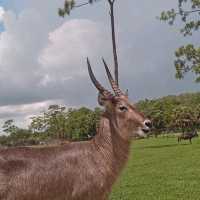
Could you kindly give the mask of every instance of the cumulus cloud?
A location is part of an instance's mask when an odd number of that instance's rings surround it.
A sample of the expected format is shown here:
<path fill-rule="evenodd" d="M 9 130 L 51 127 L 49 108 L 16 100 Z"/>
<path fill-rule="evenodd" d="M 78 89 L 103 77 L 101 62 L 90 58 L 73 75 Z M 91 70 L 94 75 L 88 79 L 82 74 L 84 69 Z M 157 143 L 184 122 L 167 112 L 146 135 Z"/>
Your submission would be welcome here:
<path fill-rule="evenodd" d="M 85 59 L 87 55 L 93 56 L 98 54 L 98 50 L 101 49 L 103 38 L 101 27 L 96 23 L 90 20 L 86 20 L 80 19 L 64 21 L 60 22 L 60 18 L 56 21 L 54 26 L 48 26 L 51 22 L 47 16 L 46 19 L 44 14 L 33 8 L 29 8 L 22 11 L 17 15 L 12 11 L 5 12 L 4 21 L 5 30 L 2 34 L 0 40 L 0 82 L 1 98 L 0 105 L 21 104 L 58 98 L 60 98 L 61 94 L 63 99 L 63 92 L 59 93 L 64 87 L 64 91 L 70 95 L 70 88 L 66 87 L 66 84 L 73 86 L 73 83 L 68 83 L 70 79 L 75 79 L 76 76 L 84 76 L 85 63 Z M 92 40 L 93 45 L 91 49 L 90 45 Z M 53 87 L 55 91 L 51 91 Z"/>
<path fill-rule="evenodd" d="M 87 56 L 93 57 L 98 55 L 98 50 L 102 48 L 102 43 L 104 35 L 102 33 L 101 28 L 98 23 L 85 19 L 73 19 L 75 20 L 70 20 L 64 23 L 58 28 L 54 31 L 49 34 L 49 42 L 46 48 L 43 49 L 39 58 L 39 62 L 41 65 L 41 69 L 40 73 L 45 74 L 43 78 L 41 84 L 46 85 L 52 81 L 70 81 L 78 76 L 85 76 L 84 70 L 83 61 L 85 62 Z M 92 47 L 90 46 L 92 41 Z"/>
<path fill-rule="evenodd" d="M 42 27 L 44 24 L 40 18 L 40 16 L 36 15 L 35 10 L 23 11 L 18 17 L 12 12 L 6 12 L 5 14 L 4 21 L 5 31 L 2 33 L 0 41 L 0 51 L 1 81 L 2 83 L 5 79 L 10 80 L 10 84 L 17 86 L 22 86 L 26 84 L 32 82 L 36 82 L 37 80 L 34 72 L 37 70 L 38 66 L 36 59 L 38 55 L 38 51 L 42 48 L 45 43 L 45 35 L 44 31 Z M 38 30 L 34 30 L 38 28 L 36 27 L 40 28 Z"/>
<path fill-rule="evenodd" d="M 9 119 L 14 119 L 17 125 L 18 125 L 21 127 L 26 127 L 30 124 L 31 118 L 31 117 L 36 116 L 37 116 L 48 109 L 49 106 L 52 105 L 56 104 L 63 105 L 63 101 L 58 99 L 56 100 L 52 100 L 40 102 L 38 102 L 27 104 L 18 105 L 2 106 L 0 108 L 0 120 L 2 123 Z"/>
<path fill-rule="evenodd" d="M 1 106 L 0 109 L 0 118 L 4 118 L 8 117 L 12 115 L 13 116 L 17 116 L 15 117 L 22 115 L 32 115 L 37 113 L 37 114 L 47 109 L 49 105 L 53 105 L 57 103 L 61 104 L 63 103 L 62 100 L 57 100 L 51 101 L 51 100 L 49 101 L 39 102 L 28 104 L 17 105 L 5 106 Z"/>

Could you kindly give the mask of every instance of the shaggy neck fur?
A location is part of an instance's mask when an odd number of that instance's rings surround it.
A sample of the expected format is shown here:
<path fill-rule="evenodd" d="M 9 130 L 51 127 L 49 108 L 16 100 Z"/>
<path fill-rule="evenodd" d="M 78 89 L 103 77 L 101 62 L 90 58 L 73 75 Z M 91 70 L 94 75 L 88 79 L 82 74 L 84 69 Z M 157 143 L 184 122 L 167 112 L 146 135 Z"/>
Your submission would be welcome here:
<path fill-rule="evenodd" d="M 120 135 L 119 131 L 120 131 L 118 127 L 117 128 L 116 120 L 111 120 L 111 116 L 110 118 L 109 115 L 104 114 L 101 119 L 100 124 L 100 126 L 98 132 L 93 141 L 95 145 L 97 151 L 102 157 L 101 161 L 104 166 L 104 168 L 102 165 L 102 169 L 108 168 L 107 169 L 108 174 L 109 172 L 108 179 L 109 181 L 111 185 L 112 185 L 125 165 L 127 160 L 128 160 L 130 145 L 130 138 L 122 138 Z"/>

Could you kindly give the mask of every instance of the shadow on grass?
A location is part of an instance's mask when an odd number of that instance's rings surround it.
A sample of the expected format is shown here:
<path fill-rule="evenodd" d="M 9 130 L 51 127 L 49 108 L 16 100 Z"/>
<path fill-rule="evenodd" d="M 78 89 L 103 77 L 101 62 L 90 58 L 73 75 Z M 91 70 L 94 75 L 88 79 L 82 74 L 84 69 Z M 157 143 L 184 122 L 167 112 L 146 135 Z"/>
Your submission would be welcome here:
<path fill-rule="evenodd" d="M 186 145 L 191 145 L 189 143 L 187 144 L 186 143 L 180 144 L 176 143 L 178 144 L 171 144 L 159 145 L 149 146 L 145 146 L 142 148 L 149 149 L 155 149 L 164 148 L 168 148 L 178 146 Z"/>

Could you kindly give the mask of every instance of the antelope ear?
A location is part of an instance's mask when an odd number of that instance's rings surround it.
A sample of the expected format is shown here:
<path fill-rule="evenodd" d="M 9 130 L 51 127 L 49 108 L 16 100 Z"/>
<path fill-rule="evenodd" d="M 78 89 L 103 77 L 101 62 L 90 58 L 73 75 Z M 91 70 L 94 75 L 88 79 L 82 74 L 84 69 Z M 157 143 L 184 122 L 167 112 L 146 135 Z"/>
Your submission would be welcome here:
<path fill-rule="evenodd" d="M 105 101 L 102 94 L 100 92 L 98 95 L 98 102 L 100 106 L 104 106 L 105 102 Z"/>
<path fill-rule="evenodd" d="M 100 92 L 98 95 L 98 102 L 100 106 L 105 106 L 106 99 L 105 98 Z"/>
<path fill-rule="evenodd" d="M 99 93 L 98 96 L 98 102 L 100 106 L 102 106 L 106 107 L 112 103 L 113 99 L 113 97 L 111 98 L 112 97 L 109 98 L 104 96 L 103 94 Z"/>

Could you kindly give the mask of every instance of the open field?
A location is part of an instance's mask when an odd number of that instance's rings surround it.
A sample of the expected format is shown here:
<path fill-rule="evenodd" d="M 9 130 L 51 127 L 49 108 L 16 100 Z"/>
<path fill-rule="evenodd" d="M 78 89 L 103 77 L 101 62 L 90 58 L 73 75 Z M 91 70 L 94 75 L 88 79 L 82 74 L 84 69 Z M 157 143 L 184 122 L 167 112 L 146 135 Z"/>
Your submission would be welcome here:
<path fill-rule="evenodd" d="M 176 138 L 152 138 L 150 139 L 138 140 L 133 142 L 132 151 L 129 162 L 124 172 L 114 188 L 110 200 L 200 200 L 200 138 L 193 139 L 192 145 L 189 144 L 189 141 L 182 141 L 179 145 Z"/>

